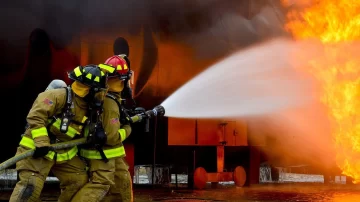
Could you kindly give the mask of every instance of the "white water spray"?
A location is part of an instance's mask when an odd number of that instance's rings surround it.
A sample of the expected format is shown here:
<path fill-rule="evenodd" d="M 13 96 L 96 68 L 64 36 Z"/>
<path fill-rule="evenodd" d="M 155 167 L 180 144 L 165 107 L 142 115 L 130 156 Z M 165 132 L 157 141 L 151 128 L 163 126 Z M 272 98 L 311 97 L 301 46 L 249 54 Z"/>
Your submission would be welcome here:
<path fill-rule="evenodd" d="M 166 110 L 165 116 L 171 117 L 192 118 L 209 118 L 236 117 L 266 114 L 294 107 L 298 107 L 311 101 L 313 97 L 311 80 L 299 72 L 297 68 L 292 65 L 295 63 L 290 61 L 295 58 L 291 54 L 301 47 L 297 46 L 294 42 L 288 40 L 279 39 L 258 45 L 247 50 L 238 52 L 210 67 L 191 80 L 176 91 L 161 104 Z"/>

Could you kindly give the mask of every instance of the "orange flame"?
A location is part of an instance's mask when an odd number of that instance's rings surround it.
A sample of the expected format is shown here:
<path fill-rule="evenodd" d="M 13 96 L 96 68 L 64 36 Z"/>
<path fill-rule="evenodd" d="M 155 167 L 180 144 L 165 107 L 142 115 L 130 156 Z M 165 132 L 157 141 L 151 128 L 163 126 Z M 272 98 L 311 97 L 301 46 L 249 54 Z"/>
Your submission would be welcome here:
<path fill-rule="evenodd" d="M 292 9 L 288 14 L 285 29 L 292 34 L 296 40 L 313 39 L 321 40 L 323 47 L 323 56 L 315 59 L 309 63 L 311 68 L 307 69 L 321 83 L 323 92 L 322 91 L 321 102 L 328 108 L 329 116 L 334 122 L 333 129 L 333 134 L 336 152 L 336 161 L 344 175 L 352 177 L 355 183 L 360 183 L 360 93 L 359 89 L 360 81 L 360 55 L 358 43 L 360 39 L 360 0 L 314 0 L 309 4 L 309 0 L 304 0 L 299 2 L 303 9 Z M 283 3 L 289 5 L 289 1 L 283 0 Z"/>

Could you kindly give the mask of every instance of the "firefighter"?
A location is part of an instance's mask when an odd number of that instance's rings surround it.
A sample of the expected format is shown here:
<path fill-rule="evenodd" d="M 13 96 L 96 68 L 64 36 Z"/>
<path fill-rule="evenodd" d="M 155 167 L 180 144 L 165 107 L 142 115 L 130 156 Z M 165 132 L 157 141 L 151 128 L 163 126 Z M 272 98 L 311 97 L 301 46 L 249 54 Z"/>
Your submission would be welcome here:
<path fill-rule="evenodd" d="M 83 136 L 83 129 L 89 124 L 88 117 L 89 112 L 102 102 L 107 90 L 107 75 L 102 72 L 98 66 L 94 65 L 89 65 L 84 67 L 78 66 L 72 71 L 68 73 L 69 78 L 74 81 L 71 85 L 65 88 L 53 89 L 49 89 L 39 94 L 27 116 L 27 121 L 28 125 L 17 149 L 17 155 L 31 149 L 35 149 L 33 156 L 22 160 L 16 163 L 16 169 L 19 175 L 19 179 L 10 197 L 10 201 L 38 201 L 46 179 L 50 171 L 59 179 L 61 191 L 58 201 L 70 201 L 77 191 L 88 182 L 88 177 L 85 164 L 77 155 L 78 147 L 56 151 L 51 151 L 48 145 L 58 142 L 62 142 Z M 94 134 L 92 141 L 103 141 L 106 137 L 104 133 L 99 132 Z"/>
<path fill-rule="evenodd" d="M 130 88 L 126 88 L 127 90 L 123 91 L 124 87 L 124 80 L 129 80 L 130 74 L 129 61 L 126 55 L 128 55 L 129 49 L 126 39 L 119 37 L 114 44 L 114 52 L 122 55 L 110 57 L 104 64 L 99 65 L 104 71 L 109 73 L 108 78 L 109 92 L 104 101 L 104 110 L 102 114 L 104 127 L 107 134 L 107 144 L 103 150 L 109 163 L 104 164 L 100 161 L 104 158 L 94 150 L 82 148 L 80 151 L 80 155 L 89 160 L 91 175 L 96 176 L 102 174 L 103 178 L 101 180 L 90 182 L 79 191 L 73 199 L 73 201 L 93 201 L 97 192 L 102 189 L 109 191 L 104 199 L 101 193 L 99 198 L 101 198 L 105 201 L 133 201 L 132 186 L 131 176 L 128 170 L 129 167 L 124 158 L 126 154 L 125 149 L 122 143 L 131 133 L 131 129 L 130 125 L 124 125 L 120 126 L 120 110 L 118 104 L 120 105 L 121 101 L 121 94 L 127 96 L 132 93 Z M 110 173 L 116 169 L 115 173 Z M 109 186 L 105 186 L 107 181 Z M 127 82 L 125 86 L 129 87 Z M 112 165 L 116 166 L 113 169 Z M 92 196 L 88 193 L 93 193 Z M 94 161 L 96 166 L 94 168 Z"/>
<path fill-rule="evenodd" d="M 121 93 L 125 91 L 124 86 L 127 86 L 132 73 L 127 63 L 124 55 L 122 56 L 115 55 L 107 59 L 104 64 L 98 65 L 109 73 L 108 82 L 109 90 L 104 102 L 103 122 L 105 127 L 105 131 L 109 134 L 113 134 L 111 141 L 113 146 L 122 148 L 123 154 L 115 159 L 115 165 L 116 169 L 115 174 L 115 184 L 111 187 L 109 192 L 103 201 L 119 201 L 128 202 L 133 201 L 132 184 L 131 176 L 129 171 L 129 167 L 125 159 L 126 154 L 122 142 L 128 138 L 131 132 L 130 124 L 124 124 L 119 121 L 126 117 L 121 117 L 122 98 Z"/>
<path fill-rule="evenodd" d="M 106 196 L 105 201 L 119 201 L 127 202 L 129 201 L 133 202 L 132 178 L 129 171 L 129 167 L 127 163 L 124 154 L 124 157 L 116 159 L 115 185 L 111 187 L 109 194 Z M 114 55 L 106 60 L 104 64 L 110 65 L 117 68 L 119 65 L 123 67 L 122 70 L 118 70 L 118 76 L 129 75 L 131 66 L 130 67 L 129 53 L 130 53 L 128 41 L 122 37 L 118 37 L 114 42 L 113 49 Z M 120 84 L 116 79 L 117 84 L 113 83 L 108 84 L 115 87 L 118 86 L 119 89 L 115 90 L 109 91 L 109 94 L 118 97 L 118 103 L 121 103 L 121 99 L 125 100 L 130 99 L 130 102 L 135 103 L 132 97 L 132 89 L 130 88 L 129 77 L 125 78 Z M 120 106 L 117 110 L 115 107 L 114 112 L 118 115 Z M 125 138 L 122 139 L 121 142 L 125 140 L 131 133 L 127 133 Z M 114 102 L 108 102 L 114 107 Z M 121 127 L 128 127 L 131 129 L 129 125 L 125 125 Z M 127 61 L 125 64 L 123 60 Z M 114 80 L 111 77 L 110 80 Z M 125 103 L 129 104 L 129 102 Z M 121 91 L 121 93 L 118 92 Z"/>
<path fill-rule="evenodd" d="M 108 117 L 113 115 L 108 113 L 108 111 L 112 111 L 108 103 L 109 99 L 105 98 L 103 107 L 102 118 L 102 123 L 107 137 L 107 141 L 101 151 L 94 147 L 80 147 L 80 155 L 87 160 L 89 166 L 90 176 L 90 181 L 83 187 L 80 190 L 74 197 L 72 201 L 76 202 L 78 201 L 82 201 L 86 202 L 91 201 L 95 202 L 103 200 L 105 196 L 109 191 L 111 186 L 115 185 L 114 181 L 115 169 L 115 162 L 117 158 L 125 156 L 125 150 L 121 143 L 121 137 L 131 133 L 131 128 L 126 126 L 120 129 L 119 122 L 119 115 L 115 115 L 112 119 Z M 110 79 L 115 76 L 116 71 L 113 67 L 100 64 L 99 66 L 103 71 L 108 73 L 108 79 L 109 91 L 121 92 L 122 87 L 114 84 L 113 85 L 114 79 Z M 116 78 L 115 84 L 121 84 L 121 80 Z M 116 107 L 118 107 L 115 102 Z"/>
<path fill-rule="evenodd" d="M 77 193 L 73 199 L 73 201 L 99 201 L 103 200 L 108 201 L 113 199 L 116 201 L 132 201 L 131 180 L 127 165 L 124 160 L 125 154 L 125 150 L 122 142 L 130 135 L 131 131 L 130 125 L 124 125 L 120 126 L 120 112 L 119 107 L 120 103 L 120 94 L 123 89 L 123 79 L 126 79 L 129 69 L 124 59 L 118 56 L 114 56 L 106 61 L 106 64 L 100 64 L 99 67 L 103 69 L 103 71 L 108 73 L 108 82 L 109 90 L 107 95 L 104 100 L 102 116 L 102 121 L 107 137 L 107 142 L 103 149 L 107 163 L 104 162 L 104 157 L 94 149 L 81 148 L 80 155 L 89 161 L 91 180 Z M 127 195 L 119 195 L 126 191 L 127 191 Z M 109 196 L 105 196 L 105 194 L 111 194 L 113 198 Z"/>

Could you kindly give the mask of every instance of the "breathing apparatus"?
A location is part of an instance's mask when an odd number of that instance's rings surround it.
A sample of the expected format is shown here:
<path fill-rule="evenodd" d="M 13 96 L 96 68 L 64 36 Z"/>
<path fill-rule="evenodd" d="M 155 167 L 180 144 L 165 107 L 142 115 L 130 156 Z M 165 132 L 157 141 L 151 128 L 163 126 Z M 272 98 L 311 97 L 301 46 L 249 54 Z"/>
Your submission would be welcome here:
<path fill-rule="evenodd" d="M 101 89 L 90 88 L 89 92 L 84 98 L 85 101 L 89 103 L 89 106 L 91 109 L 95 109 L 102 108 L 102 106 L 104 101 L 105 95 L 106 97 L 107 90 Z"/>

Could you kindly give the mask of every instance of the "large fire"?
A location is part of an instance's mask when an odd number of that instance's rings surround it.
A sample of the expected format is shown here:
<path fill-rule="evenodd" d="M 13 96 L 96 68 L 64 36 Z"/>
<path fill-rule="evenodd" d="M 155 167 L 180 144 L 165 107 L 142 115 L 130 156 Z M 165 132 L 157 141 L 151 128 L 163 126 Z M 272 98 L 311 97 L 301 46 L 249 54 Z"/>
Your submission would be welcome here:
<path fill-rule="evenodd" d="M 328 108 L 329 116 L 334 123 L 332 130 L 337 154 L 336 159 L 337 164 L 343 172 L 344 175 L 352 177 L 355 183 L 360 183 L 360 80 L 360 54 L 359 50 L 360 32 L 360 0 L 302 0 L 302 9 L 293 9 L 288 14 L 285 29 L 291 33 L 296 40 L 302 40 L 313 39 L 320 40 L 323 45 L 322 53 L 322 57 L 316 58 L 309 63 L 309 71 L 321 83 L 322 91 L 321 102 Z"/>

